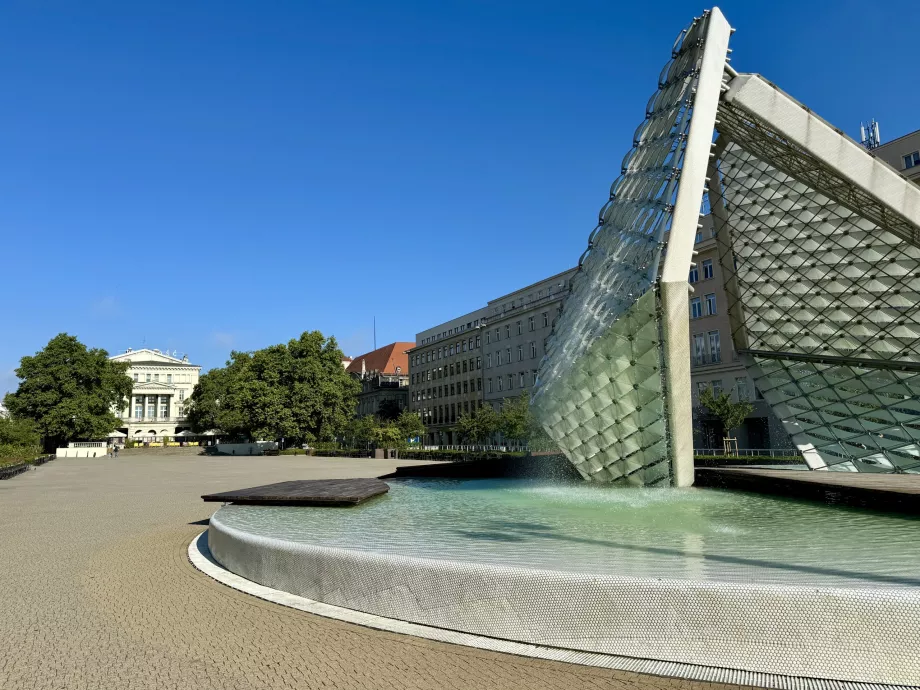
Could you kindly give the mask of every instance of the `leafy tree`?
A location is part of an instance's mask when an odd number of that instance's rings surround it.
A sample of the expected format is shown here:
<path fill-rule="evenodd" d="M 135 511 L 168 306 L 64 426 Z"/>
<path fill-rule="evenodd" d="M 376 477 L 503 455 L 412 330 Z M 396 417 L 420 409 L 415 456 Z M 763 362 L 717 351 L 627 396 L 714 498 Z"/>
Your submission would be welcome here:
<path fill-rule="evenodd" d="M 45 448 L 49 451 L 74 439 L 102 439 L 122 424 L 115 411 L 123 410 L 134 386 L 127 374 L 129 363 L 111 361 L 104 349 L 88 349 L 75 337 L 61 333 L 50 340 L 44 349 L 32 356 L 23 357 L 15 372 L 21 381 L 16 392 L 7 394 L 4 401 L 12 417 L 31 420 L 44 439 Z"/>
<path fill-rule="evenodd" d="M 379 420 L 372 432 L 372 439 L 375 445 L 379 448 L 401 448 L 407 446 L 406 439 L 398 426 L 393 423 L 379 423 Z"/>
<path fill-rule="evenodd" d="M 351 419 L 344 429 L 343 438 L 345 446 L 351 448 L 358 448 L 365 447 L 374 442 L 374 432 L 378 425 L 377 420 L 372 416 Z"/>
<path fill-rule="evenodd" d="M 386 399 L 379 404 L 376 412 L 376 416 L 381 419 L 389 421 L 396 421 L 400 414 L 400 409 L 398 401 L 394 399 Z"/>
<path fill-rule="evenodd" d="M 326 338 L 318 331 L 303 333 L 298 339 L 252 352 L 232 352 L 226 367 L 213 370 L 202 376 L 190 399 L 188 415 L 193 431 L 200 432 L 217 428 L 233 436 L 251 439 L 274 439 L 283 437 L 293 443 L 330 442 L 344 430 L 353 415 L 360 384 L 341 367 L 342 354 L 334 338 Z"/>
<path fill-rule="evenodd" d="M 464 413 L 458 419 L 455 429 L 465 441 L 473 443 L 484 443 L 487 439 L 500 428 L 500 415 L 488 404 L 471 413 Z"/>
<path fill-rule="evenodd" d="M 505 439 L 521 442 L 528 440 L 534 424 L 530 409 L 529 396 L 525 393 L 518 397 L 506 399 L 499 417 L 498 427 Z"/>
<path fill-rule="evenodd" d="M 732 401 L 730 393 L 722 392 L 716 397 L 711 387 L 705 387 L 700 394 L 700 405 L 706 409 L 720 420 L 725 428 L 726 434 L 730 436 L 733 431 L 741 426 L 746 418 L 754 409 L 753 405 L 746 400 Z"/>
<path fill-rule="evenodd" d="M 404 439 L 408 439 L 422 436 L 426 433 L 426 428 L 419 416 L 408 409 L 403 409 L 396 421 L 396 424 L 400 430 Z"/>
<path fill-rule="evenodd" d="M 0 417 L 0 466 L 9 461 L 15 462 L 32 459 L 39 454 L 41 448 L 40 441 L 40 436 L 36 429 L 35 425 L 31 420 L 8 417 Z"/>

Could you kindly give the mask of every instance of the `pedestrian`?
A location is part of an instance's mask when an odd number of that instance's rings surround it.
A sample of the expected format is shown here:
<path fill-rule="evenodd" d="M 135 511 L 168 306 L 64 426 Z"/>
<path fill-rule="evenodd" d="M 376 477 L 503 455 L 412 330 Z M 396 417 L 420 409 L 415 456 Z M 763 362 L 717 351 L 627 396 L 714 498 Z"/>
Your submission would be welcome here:
<path fill-rule="evenodd" d="M 119 448 L 116 444 L 113 451 L 114 457 L 115 458 L 119 457 L 118 456 Z"/>

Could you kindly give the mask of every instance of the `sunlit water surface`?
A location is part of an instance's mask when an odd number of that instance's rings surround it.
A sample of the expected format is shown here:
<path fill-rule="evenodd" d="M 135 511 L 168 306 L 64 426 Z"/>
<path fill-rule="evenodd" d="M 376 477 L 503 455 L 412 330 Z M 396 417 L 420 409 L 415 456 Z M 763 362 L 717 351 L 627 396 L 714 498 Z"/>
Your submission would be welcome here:
<path fill-rule="evenodd" d="M 852 587 L 920 587 L 920 520 L 908 516 L 711 489 L 642 489 L 568 485 L 526 480 L 431 480 L 394 481 L 388 494 L 352 508 L 279 507 L 226 505 L 218 516 L 226 526 L 261 535 L 297 542 L 410 556 L 616 576 Z"/>

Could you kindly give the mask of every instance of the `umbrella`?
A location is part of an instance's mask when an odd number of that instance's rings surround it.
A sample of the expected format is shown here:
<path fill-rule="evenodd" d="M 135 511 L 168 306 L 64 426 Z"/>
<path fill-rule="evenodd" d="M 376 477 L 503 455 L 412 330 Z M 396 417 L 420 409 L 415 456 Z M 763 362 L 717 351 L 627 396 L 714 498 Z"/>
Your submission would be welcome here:
<path fill-rule="evenodd" d="M 188 430 L 184 430 L 180 432 L 175 434 L 176 437 L 182 437 L 191 436 L 195 435 L 192 431 Z"/>
<path fill-rule="evenodd" d="M 114 431 L 109 434 L 108 434 L 107 438 L 125 438 L 128 436 L 127 435 L 117 430 L 114 430 Z"/>

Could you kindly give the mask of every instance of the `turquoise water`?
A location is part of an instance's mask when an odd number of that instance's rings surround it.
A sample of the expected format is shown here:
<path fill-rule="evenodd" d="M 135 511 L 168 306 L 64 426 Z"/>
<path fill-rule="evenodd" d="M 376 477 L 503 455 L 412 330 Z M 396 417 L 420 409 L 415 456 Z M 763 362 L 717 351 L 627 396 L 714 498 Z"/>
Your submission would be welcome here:
<path fill-rule="evenodd" d="M 419 557 L 608 575 L 770 584 L 820 585 L 848 587 L 920 587 L 920 520 L 909 516 L 710 489 L 642 489 L 568 485 L 526 480 L 431 480 L 394 481 L 388 494 L 353 508 L 327 508 L 226 505 L 220 509 L 220 519 L 228 526 L 248 532 L 298 542 Z"/>

